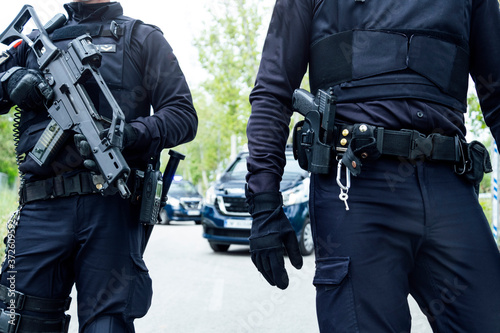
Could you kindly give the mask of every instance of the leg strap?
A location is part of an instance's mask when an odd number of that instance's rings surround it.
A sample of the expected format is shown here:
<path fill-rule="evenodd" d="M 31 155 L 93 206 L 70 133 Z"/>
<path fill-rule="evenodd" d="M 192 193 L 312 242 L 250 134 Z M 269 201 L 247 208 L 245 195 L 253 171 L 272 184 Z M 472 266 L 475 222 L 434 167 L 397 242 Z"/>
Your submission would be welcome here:
<path fill-rule="evenodd" d="M 64 312 L 68 310 L 71 302 L 71 298 L 61 299 L 49 299 L 26 295 L 18 291 L 9 288 L 0 284 L 0 300 L 5 304 L 6 308 L 1 310 L 0 315 L 0 333 L 32 333 L 36 332 L 51 333 L 67 333 L 69 327 L 70 315 L 64 315 Z M 32 316 L 18 313 L 19 310 L 57 315 L 57 319 Z"/>
<path fill-rule="evenodd" d="M 64 312 L 69 309 L 71 301 L 71 297 L 64 299 L 52 299 L 29 296 L 15 290 L 10 289 L 4 285 L 0 285 L 0 301 L 4 302 L 8 308 L 12 308 L 16 310 L 22 310 L 46 313 L 55 312 Z"/>
<path fill-rule="evenodd" d="M 70 316 L 65 314 L 62 318 L 57 319 L 53 319 L 29 316 L 27 315 L 21 315 L 10 311 L 2 310 L 0 314 L 0 333 L 32 333 L 36 332 L 51 333 L 67 333 L 69 328 Z"/>

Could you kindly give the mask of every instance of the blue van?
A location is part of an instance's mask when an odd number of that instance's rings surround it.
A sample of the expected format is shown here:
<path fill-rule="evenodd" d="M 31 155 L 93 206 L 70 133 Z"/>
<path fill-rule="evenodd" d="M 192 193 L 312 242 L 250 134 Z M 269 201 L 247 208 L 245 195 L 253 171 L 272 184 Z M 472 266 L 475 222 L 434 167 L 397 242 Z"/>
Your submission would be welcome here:
<path fill-rule="evenodd" d="M 214 252 L 226 252 L 231 244 L 248 245 L 252 220 L 247 207 L 245 193 L 246 160 L 248 156 L 247 151 L 239 154 L 226 170 L 218 181 L 210 187 L 207 191 L 202 209 L 201 223 L 203 227 L 203 236 L 208 242 Z M 286 150 L 286 156 L 287 160 L 280 188 L 283 196 L 284 212 L 289 219 L 298 239 L 302 255 L 310 255 L 313 251 L 313 240 L 309 214 L 309 173 L 300 168 L 291 150 Z"/>
<path fill-rule="evenodd" d="M 171 221 L 193 221 L 197 224 L 201 224 L 201 210 L 203 198 L 201 194 L 196 189 L 194 185 L 190 182 L 181 178 L 183 177 L 175 176 L 169 189 L 167 199 L 168 199 L 166 204 L 160 212 L 160 217 L 159 224 L 170 224 Z"/>

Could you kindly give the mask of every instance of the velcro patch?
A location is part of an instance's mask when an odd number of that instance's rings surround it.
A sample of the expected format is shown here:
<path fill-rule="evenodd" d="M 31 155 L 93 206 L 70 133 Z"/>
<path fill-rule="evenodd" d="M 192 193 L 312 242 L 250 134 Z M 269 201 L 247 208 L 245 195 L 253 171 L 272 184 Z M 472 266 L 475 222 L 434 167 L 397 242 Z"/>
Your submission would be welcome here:
<path fill-rule="evenodd" d="M 102 44 L 100 45 L 95 45 L 100 52 L 103 53 L 116 53 L 116 45 L 114 44 Z"/>

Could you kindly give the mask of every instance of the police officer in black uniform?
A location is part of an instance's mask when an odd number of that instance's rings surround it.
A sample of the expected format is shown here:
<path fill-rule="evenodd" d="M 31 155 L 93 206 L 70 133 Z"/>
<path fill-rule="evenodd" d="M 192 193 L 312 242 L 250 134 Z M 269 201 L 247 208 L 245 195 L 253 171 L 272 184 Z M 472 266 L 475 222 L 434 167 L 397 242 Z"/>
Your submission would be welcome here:
<path fill-rule="evenodd" d="M 77 290 L 78 316 L 80 332 L 134 332 L 133 319 L 145 316 L 151 303 L 152 291 L 151 279 L 142 257 L 148 233 L 143 224 L 139 223 L 139 205 L 117 194 L 104 196 L 97 193 L 90 170 L 83 165 L 84 160 L 92 168 L 92 162 L 85 153 L 85 140 L 77 141 L 81 146 L 77 149 L 73 140 L 68 140 L 67 144 L 47 167 L 40 167 L 28 156 L 21 158 L 20 169 L 24 179 L 21 195 L 22 207 L 18 226 L 15 232 L 15 273 L 4 263 L 0 292 L 4 310 L 0 318 L 0 332 L 66 332 L 68 321 L 64 313 L 69 303 L 68 298 L 74 284 Z M 69 16 L 66 24 L 52 33 L 51 38 L 60 49 L 66 49 L 70 40 L 88 32 L 103 55 L 100 72 L 125 115 L 124 148 L 122 152 L 131 169 L 144 171 L 148 164 L 155 165 L 162 149 L 188 142 L 196 136 L 197 117 L 187 83 L 171 48 L 159 28 L 125 16 L 120 3 L 103 0 L 72 1 L 64 6 Z M 17 153 L 24 156 L 31 150 L 50 120 L 44 104 L 50 104 L 50 92 L 39 88 L 47 85 L 38 70 L 36 58 L 26 42 L 21 42 L 2 54 L 0 68 L 2 87 L 0 91 L 1 109 L 4 114 L 14 105 L 20 106 L 19 138 Z M 90 80 L 84 85 L 100 115 L 111 118 L 112 112 L 95 83 Z M 130 190 L 134 191 L 134 185 L 129 184 Z M 137 183 L 131 175 L 129 181 Z"/>
<path fill-rule="evenodd" d="M 316 259 L 317 316 L 321 332 L 410 332 L 411 319 L 407 299 L 409 293 L 415 298 L 435 332 L 500 332 L 500 255 L 476 195 L 475 186 L 489 166 L 488 158 L 480 144 L 466 144 L 464 123 L 469 73 L 475 82 L 484 117 L 498 143 L 500 139 L 500 14 L 498 0 L 395 1 L 391 0 L 277 0 L 272 16 L 255 85 L 250 97 L 252 110 L 247 129 L 249 147 L 247 196 L 253 221 L 250 243 L 253 262 L 270 284 L 285 289 L 289 282 L 284 265 L 284 247 L 293 266 L 299 269 L 302 263 L 295 236 L 281 207 L 279 184 L 285 162 L 284 150 L 288 137 L 294 90 L 298 88 L 308 66 L 312 96 L 327 94 L 330 108 L 336 107 L 335 126 L 330 140 L 323 141 L 332 155 L 326 172 L 313 172 L 311 179 L 310 208 Z M 299 132 L 298 146 L 308 151 L 308 141 L 315 133 Z M 304 114 L 315 109 L 316 102 Z"/>

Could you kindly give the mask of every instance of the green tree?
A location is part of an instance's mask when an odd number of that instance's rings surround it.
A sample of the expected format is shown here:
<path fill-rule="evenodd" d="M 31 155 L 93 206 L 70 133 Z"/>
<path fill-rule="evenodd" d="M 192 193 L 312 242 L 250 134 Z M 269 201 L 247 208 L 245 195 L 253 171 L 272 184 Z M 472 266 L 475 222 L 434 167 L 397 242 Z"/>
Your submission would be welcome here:
<path fill-rule="evenodd" d="M 13 135 L 14 113 L 14 108 L 6 115 L 1 115 L 0 118 L 0 172 L 6 173 L 8 175 L 8 179 L 9 185 L 13 185 L 18 175 L 15 153 L 15 148 Z"/>
<path fill-rule="evenodd" d="M 490 151 L 490 155 L 494 156 L 493 155 L 491 150 L 493 138 L 485 122 L 479 102 L 477 95 L 473 93 L 469 95 L 467 99 L 468 109 L 468 119 L 466 120 L 467 130 L 473 136 L 475 140 L 481 141 Z M 491 173 L 486 173 L 480 185 L 480 192 L 491 192 Z"/>
<path fill-rule="evenodd" d="M 198 88 L 193 89 L 194 102 L 199 118 L 199 124 L 197 136 L 194 141 L 179 148 L 179 150 L 187 155 L 186 159 L 180 166 L 181 173 L 196 183 L 203 182 L 203 188 L 207 187 L 209 182 L 215 179 L 217 173 L 227 162 L 231 152 L 231 137 L 236 138 L 237 145 L 241 148 L 246 142 L 246 126 L 250 112 L 249 95 L 254 83 L 259 64 L 262 45 L 263 27 L 263 17 L 270 13 L 270 8 L 264 5 L 264 0 L 218 0 L 209 9 L 212 19 L 195 40 L 194 44 L 198 50 L 200 64 L 206 72 L 206 78 Z"/>
<path fill-rule="evenodd" d="M 484 120 L 478 98 L 476 94 L 469 94 L 467 99 L 468 109 L 468 130 L 475 136 L 480 137 L 484 132 L 488 128 Z"/>

